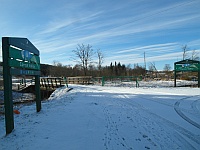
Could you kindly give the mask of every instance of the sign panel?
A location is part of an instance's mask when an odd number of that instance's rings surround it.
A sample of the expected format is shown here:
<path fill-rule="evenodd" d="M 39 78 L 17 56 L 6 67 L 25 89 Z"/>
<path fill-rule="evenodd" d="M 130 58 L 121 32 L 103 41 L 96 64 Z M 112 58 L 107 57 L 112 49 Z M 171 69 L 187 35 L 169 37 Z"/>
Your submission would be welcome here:
<path fill-rule="evenodd" d="M 200 67 L 199 64 L 176 64 L 175 66 L 175 70 L 178 71 L 198 71 Z"/>
<path fill-rule="evenodd" d="M 18 47 L 18 48 L 27 50 L 35 54 L 35 55 L 39 55 L 39 50 L 26 38 L 20 38 L 12 37 L 8 37 L 8 44 L 13 46 Z"/>
<path fill-rule="evenodd" d="M 29 69 L 40 70 L 40 60 L 39 56 L 33 55 L 35 54 L 28 52 L 30 51 L 24 50 L 19 50 L 15 48 L 11 47 L 9 47 L 9 58 L 10 56 L 9 63 L 10 67 L 14 67 L 23 68 Z"/>
<path fill-rule="evenodd" d="M 9 47 L 9 57 L 12 58 L 18 59 L 20 60 L 29 61 L 34 63 L 38 63 L 38 64 L 40 63 L 40 59 L 39 56 L 35 55 L 32 53 L 26 50 L 19 50 L 15 48 L 11 47 Z"/>
<path fill-rule="evenodd" d="M 27 69 L 40 70 L 40 65 L 26 62 L 16 60 L 12 59 L 10 59 L 9 62 L 10 67 L 23 68 Z"/>

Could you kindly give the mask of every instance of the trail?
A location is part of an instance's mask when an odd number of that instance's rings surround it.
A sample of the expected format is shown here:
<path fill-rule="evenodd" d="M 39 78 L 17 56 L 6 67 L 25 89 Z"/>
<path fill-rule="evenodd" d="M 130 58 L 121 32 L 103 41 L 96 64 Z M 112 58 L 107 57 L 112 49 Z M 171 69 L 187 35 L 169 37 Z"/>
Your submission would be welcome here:
<path fill-rule="evenodd" d="M 20 108 L 21 115 L 15 115 L 15 128 L 14 132 L 7 136 L 3 135 L 3 128 L 0 129 L 0 138 L 1 150 L 13 149 L 14 150 L 23 150 L 46 149 L 51 150 L 58 149 L 62 150 L 69 149 L 75 149 L 80 150 L 84 149 L 91 150 L 146 150 L 151 149 L 155 150 L 182 149 L 199 149 L 200 145 L 200 129 L 185 120 L 175 111 L 174 107 L 176 107 L 189 118 L 199 122 L 199 102 L 198 97 L 166 93 L 159 91 L 161 89 L 154 89 L 153 93 L 151 89 L 143 89 L 123 88 L 92 86 L 77 86 L 72 86 L 73 90 L 67 92 L 67 88 L 61 88 L 53 93 L 49 99 L 49 100 L 42 103 L 42 110 L 40 113 L 36 113 L 34 104 Z M 0 121 L 0 125 L 3 127 L 3 117 Z M 181 101 L 178 106 L 174 105 L 177 101 Z M 181 100 L 188 97 L 187 101 Z"/>

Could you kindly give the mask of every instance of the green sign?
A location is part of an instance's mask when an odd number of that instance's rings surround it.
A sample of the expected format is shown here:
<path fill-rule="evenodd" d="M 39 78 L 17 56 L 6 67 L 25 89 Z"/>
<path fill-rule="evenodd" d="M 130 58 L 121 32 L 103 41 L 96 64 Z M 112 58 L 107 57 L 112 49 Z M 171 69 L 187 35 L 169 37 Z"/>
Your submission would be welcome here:
<path fill-rule="evenodd" d="M 2 40 L 2 44 L 3 64 L 3 70 L 4 90 L 4 100 L 5 114 L 6 134 L 7 134 L 11 133 L 14 128 L 14 120 L 13 109 L 12 90 L 12 75 L 31 75 L 35 76 L 35 83 L 36 103 L 36 108 L 38 113 L 41 109 L 41 105 L 40 86 L 40 65 L 39 50 L 26 38 L 3 37 Z"/>
<path fill-rule="evenodd" d="M 27 69 L 40 70 L 40 60 L 39 56 L 37 56 L 30 52 L 26 50 L 21 50 L 11 47 L 9 47 L 9 65 L 10 67 L 23 68 Z"/>
<path fill-rule="evenodd" d="M 178 71 L 198 71 L 200 67 L 199 64 L 176 64 L 175 66 L 175 70 Z"/>

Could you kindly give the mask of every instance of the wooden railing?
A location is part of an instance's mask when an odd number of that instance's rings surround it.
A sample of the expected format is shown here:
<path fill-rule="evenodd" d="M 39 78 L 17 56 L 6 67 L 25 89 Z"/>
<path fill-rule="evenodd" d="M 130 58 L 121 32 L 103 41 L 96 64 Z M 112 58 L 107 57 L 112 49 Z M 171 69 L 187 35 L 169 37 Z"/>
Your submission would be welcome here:
<path fill-rule="evenodd" d="M 67 84 L 66 81 L 66 79 L 65 78 L 55 77 L 41 77 L 40 80 L 40 87 L 47 88 L 45 89 L 51 88 L 55 89 L 56 88 L 63 86 Z"/>
<path fill-rule="evenodd" d="M 46 89 L 55 89 L 62 86 L 70 84 L 86 84 L 84 85 L 93 84 L 94 82 L 94 78 L 91 77 L 93 76 L 79 76 L 75 77 L 40 77 L 40 87 Z M 13 90 L 14 90 L 18 91 L 23 89 L 27 87 L 27 86 L 34 85 L 34 79 L 24 80 L 26 79 L 16 79 L 16 81 L 13 81 Z M 0 80 L 0 89 L 3 89 L 3 80 Z M 21 81 L 25 80 L 24 81 L 24 82 Z M 100 83 L 100 80 L 99 81 Z"/>

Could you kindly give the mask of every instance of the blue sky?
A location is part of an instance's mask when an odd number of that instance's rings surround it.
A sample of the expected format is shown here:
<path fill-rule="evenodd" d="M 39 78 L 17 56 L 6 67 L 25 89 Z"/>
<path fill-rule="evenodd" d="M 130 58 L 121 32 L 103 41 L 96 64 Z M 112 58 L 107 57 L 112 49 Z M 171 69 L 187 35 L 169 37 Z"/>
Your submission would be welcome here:
<path fill-rule="evenodd" d="M 94 50 L 100 49 L 104 56 L 104 61 L 103 65 L 110 65 L 111 62 L 121 62 L 121 64 L 137 64 L 144 66 L 144 52 L 145 52 L 147 68 L 150 63 L 155 63 L 158 70 L 162 70 L 165 64 L 170 64 L 173 70 L 173 62 L 182 60 L 182 51 L 181 47 L 186 44 L 190 50 L 195 50 L 200 53 L 200 0 L 100 0 L 57 0 L 0 0 L 0 30 L 0 37 L 8 36 L 15 37 L 26 37 L 40 50 L 41 58 L 41 63 L 53 64 L 53 61 L 58 61 L 64 65 L 73 65 L 77 62 L 74 61 L 75 55 L 72 51 L 77 48 L 77 44 L 88 44 L 92 45 Z M 189 50 L 188 56 L 191 54 Z M 94 57 L 94 61 L 98 58 Z"/>

